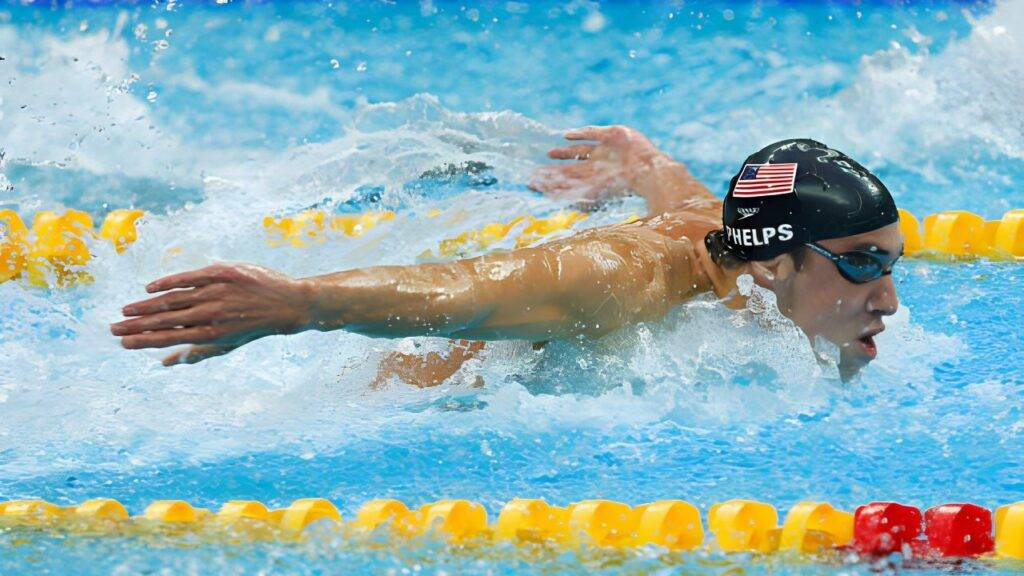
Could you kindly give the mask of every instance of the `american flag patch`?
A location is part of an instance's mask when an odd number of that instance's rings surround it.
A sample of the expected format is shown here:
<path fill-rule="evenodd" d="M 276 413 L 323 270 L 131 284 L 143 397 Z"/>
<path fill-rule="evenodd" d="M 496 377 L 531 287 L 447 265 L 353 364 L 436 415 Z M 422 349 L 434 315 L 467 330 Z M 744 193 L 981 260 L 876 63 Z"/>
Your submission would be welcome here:
<path fill-rule="evenodd" d="M 754 197 L 786 194 L 793 192 L 798 164 L 794 163 L 780 163 L 776 164 L 748 164 L 744 166 L 742 171 L 733 191 L 733 195 L 739 197 Z"/>

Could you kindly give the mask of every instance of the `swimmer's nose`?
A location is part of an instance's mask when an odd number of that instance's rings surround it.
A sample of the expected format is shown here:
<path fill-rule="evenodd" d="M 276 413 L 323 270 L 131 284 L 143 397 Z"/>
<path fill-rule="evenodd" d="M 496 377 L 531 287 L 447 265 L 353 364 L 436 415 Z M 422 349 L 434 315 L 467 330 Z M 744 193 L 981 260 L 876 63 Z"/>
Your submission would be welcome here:
<path fill-rule="evenodd" d="M 887 275 L 872 283 L 872 291 L 867 303 L 869 312 L 886 316 L 894 314 L 898 310 L 899 302 L 892 275 Z"/>

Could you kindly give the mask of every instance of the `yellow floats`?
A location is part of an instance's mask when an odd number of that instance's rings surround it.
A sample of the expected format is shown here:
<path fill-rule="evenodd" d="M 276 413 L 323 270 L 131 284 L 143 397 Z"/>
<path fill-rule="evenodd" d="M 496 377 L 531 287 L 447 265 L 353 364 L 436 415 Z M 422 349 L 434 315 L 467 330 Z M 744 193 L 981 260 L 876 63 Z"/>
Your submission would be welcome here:
<path fill-rule="evenodd" d="M 97 238 L 111 242 L 119 254 L 138 239 L 138 222 L 145 215 L 141 210 L 117 209 L 107 215 L 98 232 L 94 230 L 92 216 L 74 209 L 63 212 L 43 211 L 35 214 L 30 228 L 14 210 L 0 209 L 0 283 L 23 278 L 31 285 L 64 287 L 92 280 L 85 268 L 91 259 L 90 242 Z M 972 257 L 1024 260 L 1024 209 L 1010 210 L 1000 220 L 987 221 L 972 212 L 956 210 L 930 215 L 921 221 L 908 211 L 900 209 L 899 227 L 904 237 L 906 254 L 957 258 Z M 270 245 L 303 247 L 322 242 L 331 236 L 356 238 L 397 217 L 394 211 L 370 211 L 359 214 L 330 215 L 321 210 L 307 210 L 291 216 L 264 218 L 263 223 Z M 479 229 L 466 231 L 440 242 L 438 252 L 441 257 L 459 257 L 483 250 L 513 235 L 515 248 L 528 246 L 551 234 L 568 230 L 588 217 L 584 212 L 562 211 L 545 218 L 528 216 L 487 224 Z M 437 217 L 437 209 L 426 212 L 428 217 Z M 429 250 L 422 256 L 433 257 Z"/>
<path fill-rule="evenodd" d="M 98 236 L 113 243 L 118 254 L 122 253 L 126 250 L 128 245 L 135 242 L 138 236 L 136 224 L 139 218 L 143 216 L 144 212 L 140 210 L 116 209 L 109 213 L 103 223 Z"/>
<path fill-rule="evenodd" d="M 210 511 L 206 509 L 194 508 L 187 502 L 180 500 L 160 500 L 152 502 L 145 510 L 143 517 L 148 520 L 169 523 L 191 523 L 205 519 L 210 516 Z"/>
<path fill-rule="evenodd" d="M 768 552 L 776 550 L 779 542 L 778 515 L 774 507 L 769 504 L 751 500 L 736 499 L 712 505 L 708 512 L 708 524 L 719 548 L 726 552 Z"/>
<path fill-rule="evenodd" d="M 308 498 L 294 501 L 280 516 L 280 527 L 284 530 L 292 532 L 300 532 L 311 524 L 325 519 L 337 522 L 341 522 L 341 515 L 333 503 L 326 499 Z"/>
<path fill-rule="evenodd" d="M 289 507 L 275 510 L 256 500 L 235 500 L 224 503 L 215 514 L 181 500 L 160 500 L 152 502 L 139 517 L 131 517 L 123 505 L 113 499 L 93 499 L 76 506 L 63 507 L 39 499 L 0 501 L 0 528 L 11 529 L 21 526 L 73 531 L 85 526 L 95 533 L 136 534 L 149 530 L 196 531 L 210 535 L 222 534 L 229 527 L 233 538 L 299 538 L 313 523 L 356 538 L 382 532 L 401 539 L 428 535 L 457 544 L 478 545 L 492 541 L 525 544 L 626 549 L 653 546 L 670 551 L 693 551 L 706 543 L 699 510 L 683 500 L 663 500 L 634 507 L 612 500 L 585 500 L 561 509 L 539 499 L 514 499 L 504 506 L 494 524 L 489 524 L 484 506 L 468 500 L 440 500 L 412 510 L 399 500 L 379 499 L 364 503 L 351 522 L 344 522 L 336 506 L 327 499 L 307 498 L 294 501 Z M 866 529 L 852 513 L 836 509 L 826 502 L 799 502 L 789 510 L 781 527 L 774 506 L 753 500 L 736 499 L 711 505 L 706 520 L 713 538 L 706 548 L 723 552 L 818 554 L 834 549 L 849 549 L 857 531 Z M 1024 501 L 1000 507 L 995 512 L 995 557 L 1024 559 Z M 862 533 L 856 539 L 871 539 Z"/>
<path fill-rule="evenodd" d="M 957 257 L 973 256 L 995 259 L 1015 259 L 1024 258 L 1024 209 L 1010 210 L 1000 220 L 988 221 L 969 211 L 953 210 L 927 216 L 923 222 L 923 230 L 917 219 L 908 211 L 900 209 L 900 228 L 905 240 L 905 250 L 906 254 L 929 253 Z"/>
<path fill-rule="evenodd" d="M 998 556 L 1024 560 L 1024 500 L 997 508 L 995 514 L 995 530 L 996 534 L 995 545 L 995 551 Z"/>
<path fill-rule="evenodd" d="M 76 516 L 86 518 L 113 520 L 118 521 L 123 520 L 127 520 L 129 515 L 125 507 L 118 501 L 111 499 L 100 499 L 89 500 L 74 508 L 74 512 Z"/>
<path fill-rule="evenodd" d="M 36 212 L 29 229 L 17 213 L 11 210 L 0 210 L 0 283 L 24 277 L 32 286 L 43 287 L 53 286 L 62 287 L 90 281 L 91 277 L 84 268 L 92 258 L 88 242 L 97 237 L 110 241 L 119 254 L 138 238 L 136 223 L 143 214 L 140 210 L 122 210 L 113 210 L 106 218 L 98 234 L 94 231 L 92 216 L 79 210 L 67 210 L 61 214 L 51 211 Z"/>
<path fill-rule="evenodd" d="M 454 257 L 465 256 L 475 251 L 484 250 L 507 237 L 513 230 L 522 224 L 522 228 L 515 240 L 515 247 L 520 248 L 531 245 L 546 236 L 569 229 L 579 222 L 587 218 L 587 214 L 574 211 L 561 211 L 547 218 L 524 217 L 520 216 L 505 222 L 495 222 L 486 225 L 477 230 L 465 231 L 456 236 L 441 241 L 438 250 L 440 257 Z"/>
<path fill-rule="evenodd" d="M 543 500 L 537 499 L 514 499 L 506 504 L 500 514 L 495 527 L 495 538 L 500 540 L 530 542 L 541 542 L 547 540 L 557 540 L 567 531 L 568 509 L 552 506 Z"/>
<path fill-rule="evenodd" d="M 830 504 L 817 502 L 802 502 L 793 506 L 787 515 L 780 534 L 779 549 L 810 553 L 837 546 L 847 546 L 853 538 L 854 526 L 854 513 L 834 509 Z"/>
<path fill-rule="evenodd" d="M 699 547 L 705 538 L 698 509 L 690 503 L 679 500 L 666 500 L 643 505 L 636 507 L 637 523 L 634 529 L 633 546 L 656 545 L 672 550 L 691 550 Z"/>
<path fill-rule="evenodd" d="M 0 283 L 17 278 L 26 267 L 27 263 L 28 241 L 28 230 L 19 215 L 13 210 L 0 210 Z"/>
<path fill-rule="evenodd" d="M 609 500 L 586 500 L 561 509 L 538 499 L 514 499 L 506 505 L 493 525 L 489 524 L 486 510 L 479 503 L 460 499 L 440 500 L 412 510 L 401 501 L 388 499 L 370 500 L 359 509 L 354 520 L 345 525 L 336 506 L 327 499 L 308 498 L 294 501 L 288 508 L 272 510 L 259 501 L 237 500 L 226 502 L 215 514 L 182 500 L 157 500 L 148 505 L 141 516 L 131 517 L 123 505 L 113 499 L 93 499 L 76 506 L 62 507 L 40 500 L 19 500 L 0 503 L 0 525 L 47 525 L 53 528 L 73 525 L 69 519 L 106 521 L 108 528 L 130 533 L 137 527 L 165 525 L 179 528 L 262 527 L 277 531 L 281 536 L 298 535 L 315 522 L 349 529 L 353 535 L 368 534 L 383 530 L 393 536 L 405 538 L 423 536 L 438 537 L 454 543 L 505 541 L 513 543 L 552 543 L 561 545 L 630 548 L 653 545 L 670 550 L 694 550 L 702 544 L 704 537 L 699 511 L 692 504 L 679 500 L 665 500 L 635 507 Z"/>
<path fill-rule="evenodd" d="M 267 243 L 273 246 L 291 245 L 297 247 L 303 247 L 325 241 L 330 233 L 354 238 L 361 236 L 382 222 L 393 220 L 396 215 L 394 211 L 371 211 L 360 214 L 328 216 L 323 210 L 307 210 L 295 215 L 277 218 L 270 216 L 264 217 L 263 225 L 268 235 Z"/>
<path fill-rule="evenodd" d="M 88 273 L 81 269 L 92 258 L 85 240 L 93 231 L 92 218 L 87 213 L 75 210 L 67 210 L 62 216 L 50 211 L 40 212 L 36 214 L 30 231 L 35 240 L 28 248 L 27 271 L 29 282 L 34 286 L 46 287 L 50 278 L 54 279 L 57 286 L 65 286 L 89 280 Z"/>

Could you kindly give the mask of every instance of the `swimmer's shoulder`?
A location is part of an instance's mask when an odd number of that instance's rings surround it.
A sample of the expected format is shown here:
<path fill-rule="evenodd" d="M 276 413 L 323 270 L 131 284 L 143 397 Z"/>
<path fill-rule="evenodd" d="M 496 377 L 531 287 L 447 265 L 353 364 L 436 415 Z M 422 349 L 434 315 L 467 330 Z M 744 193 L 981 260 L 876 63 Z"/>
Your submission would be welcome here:
<path fill-rule="evenodd" d="M 704 240 L 708 233 L 722 228 L 722 203 L 719 199 L 704 200 L 694 202 L 688 206 L 643 219 L 637 223 L 665 237 L 672 248 L 673 260 L 675 261 L 677 294 L 684 300 L 698 293 L 709 291 L 718 294 L 727 289 L 721 269 L 711 258 L 705 246 Z"/>
<path fill-rule="evenodd" d="M 657 232 L 673 240 L 684 241 L 697 245 L 702 245 L 705 236 L 711 231 L 721 229 L 722 202 L 717 199 L 696 199 L 689 202 L 679 208 L 659 214 L 640 219 L 628 225 L 640 226 Z"/>
<path fill-rule="evenodd" d="M 594 233 L 609 239 L 620 236 L 659 246 L 662 254 L 673 300 L 685 300 L 697 293 L 712 290 L 714 283 L 711 278 L 717 274 L 717 268 L 708 256 L 703 239 L 710 231 L 721 229 L 721 201 L 703 201 L 697 206 L 675 210 L 602 229 L 593 229 Z"/>

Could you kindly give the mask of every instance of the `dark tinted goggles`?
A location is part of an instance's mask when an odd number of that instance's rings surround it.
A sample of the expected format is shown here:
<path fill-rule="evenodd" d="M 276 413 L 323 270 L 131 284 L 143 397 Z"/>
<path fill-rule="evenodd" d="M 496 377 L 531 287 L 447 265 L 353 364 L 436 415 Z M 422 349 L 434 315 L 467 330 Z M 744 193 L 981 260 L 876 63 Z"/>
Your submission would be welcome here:
<path fill-rule="evenodd" d="M 809 248 L 831 260 L 836 266 L 841 275 L 850 282 L 860 284 L 872 281 L 892 273 L 893 267 L 902 255 L 891 256 L 888 252 L 880 250 L 857 250 L 837 254 L 816 243 L 806 243 Z"/>

